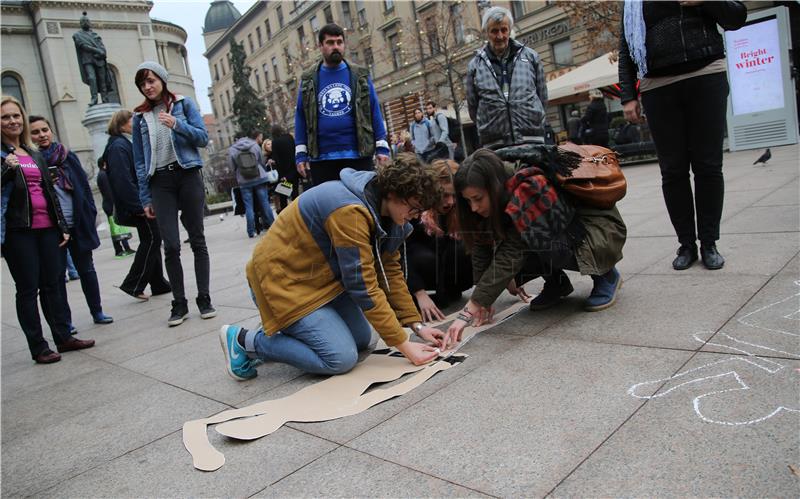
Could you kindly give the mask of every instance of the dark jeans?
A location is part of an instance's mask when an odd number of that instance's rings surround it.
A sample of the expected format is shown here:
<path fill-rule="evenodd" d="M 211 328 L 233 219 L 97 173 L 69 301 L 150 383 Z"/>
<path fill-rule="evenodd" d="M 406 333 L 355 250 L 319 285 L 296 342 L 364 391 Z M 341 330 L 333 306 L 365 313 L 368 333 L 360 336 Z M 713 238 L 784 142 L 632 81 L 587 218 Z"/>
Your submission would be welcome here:
<path fill-rule="evenodd" d="M 161 252 L 161 237 L 156 220 L 140 217 L 136 217 L 134 225 L 136 227 L 140 242 L 135 254 L 133 262 L 128 273 L 120 287 L 125 292 L 134 295 L 138 295 L 144 292 L 146 286 L 150 284 L 153 294 L 159 294 L 170 290 L 170 284 L 164 279 Z"/>
<path fill-rule="evenodd" d="M 562 235 L 560 241 L 553 241 L 551 248 L 548 250 L 529 250 L 526 254 L 522 270 L 515 276 L 516 284 L 520 286 L 525 283 L 538 277 L 542 277 L 546 281 L 553 278 L 557 278 L 562 270 L 579 271 L 576 256 L 576 249 L 575 244 L 566 235 Z"/>
<path fill-rule="evenodd" d="M 317 186 L 325 182 L 335 180 L 340 180 L 340 174 L 342 169 L 347 168 L 352 168 L 359 171 L 373 171 L 374 169 L 372 158 L 360 158 L 356 159 L 347 159 L 320 161 L 311 162 L 311 179 L 313 186 Z"/>
<path fill-rule="evenodd" d="M 175 170 L 156 173 L 150 181 L 153 206 L 164 246 L 165 265 L 175 300 L 185 300 L 185 294 L 182 266 L 180 260 L 181 243 L 178 224 L 178 211 L 181 211 L 180 220 L 189 235 L 190 246 L 194 255 L 195 277 L 199 295 L 209 295 L 210 262 L 204 234 L 203 220 L 204 216 L 205 194 L 200 168 L 183 169 L 179 167 Z"/>
<path fill-rule="evenodd" d="M 697 239 L 706 244 L 713 243 L 719 239 L 719 230 L 724 198 L 724 182 L 722 170 L 722 152 L 723 136 L 726 124 L 726 108 L 729 88 L 725 72 L 688 79 L 643 93 L 642 102 L 656 147 L 661 170 L 663 194 L 672 224 L 681 244 L 695 244 Z M 690 168 L 694 176 L 694 197 L 689 176 Z M 695 208 L 697 212 L 697 229 L 695 232 Z"/>
<path fill-rule="evenodd" d="M 58 284 L 64 284 L 64 264 L 59 246 L 60 234 L 56 228 L 28 230 L 9 230 L 6 236 L 3 252 L 11 274 L 16 286 L 16 310 L 20 327 L 25 333 L 32 359 L 47 350 L 49 346 L 43 336 L 36 296 L 40 294 L 47 303 L 58 304 L 64 301 Z M 64 343 L 70 338 L 68 331 L 68 322 L 64 314 L 65 306 L 50 306 L 44 313 L 51 328 L 54 339 L 57 345 Z"/>
<path fill-rule="evenodd" d="M 59 254 L 62 276 L 67 266 L 67 248 L 80 278 L 80 284 L 90 312 L 93 318 L 102 312 L 101 298 L 99 284 L 93 262 L 92 251 L 80 251 L 74 238 L 74 232 L 70 232 L 72 236 L 66 248 L 60 248 Z M 68 296 L 64 279 L 60 279 L 59 284 L 60 292 L 63 298 L 56 302 L 50 302 L 46 296 L 40 297 L 42 308 L 49 325 L 53 329 L 54 325 L 48 317 L 54 317 L 48 313 L 52 303 L 56 306 L 63 306 L 63 312 L 68 324 L 72 324 L 71 310 L 68 301 Z"/>

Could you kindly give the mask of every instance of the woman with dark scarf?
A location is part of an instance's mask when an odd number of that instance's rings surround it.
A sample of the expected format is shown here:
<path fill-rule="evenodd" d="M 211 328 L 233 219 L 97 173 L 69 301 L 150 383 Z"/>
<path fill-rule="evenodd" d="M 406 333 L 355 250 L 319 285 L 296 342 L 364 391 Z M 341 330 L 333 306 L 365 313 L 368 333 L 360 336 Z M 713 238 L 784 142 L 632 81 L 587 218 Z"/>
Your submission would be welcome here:
<path fill-rule="evenodd" d="M 124 109 L 113 114 L 108 126 L 109 139 L 103 156 L 106 162 L 109 181 L 117 220 L 124 225 L 136 227 L 140 242 L 135 254 L 134 260 L 127 275 L 120 286 L 122 291 L 135 298 L 144 301 L 150 297 L 143 292 L 149 283 L 153 296 L 172 292 L 170 285 L 163 275 L 161 246 L 162 240 L 156 220 L 146 217 L 138 195 L 139 191 L 138 182 L 133 160 L 133 150 L 131 141 L 132 119 L 132 112 Z"/>
<path fill-rule="evenodd" d="M 43 335 L 36 299 L 39 294 L 45 302 L 58 303 L 63 300 L 59 285 L 64 285 L 64 266 L 59 253 L 71 238 L 45 162 L 31 142 L 29 126 L 24 108 L 15 98 L 4 96 L 0 105 L 0 129 L 2 133 L 2 191 L 6 200 L 3 225 L 6 230 L 2 250 L 16 288 L 16 312 L 20 327 L 25 334 L 32 358 L 36 363 L 47 364 L 61 360 L 60 354 L 52 351 Z M 53 306 L 42 311 L 50 327 L 59 353 L 88 348 L 94 345 L 94 340 L 80 340 L 69 336 L 67 320 L 62 306 Z"/>
<path fill-rule="evenodd" d="M 561 190 L 556 177 L 557 173 L 568 176 L 579 165 L 580 156 L 545 145 L 521 145 L 496 150 L 480 149 L 467 158 L 453 177 L 457 194 L 459 221 L 465 246 L 472 256 L 474 287 L 470 300 L 448 330 L 450 341 L 459 340 L 464 328 L 472 324 L 478 326 L 491 320 L 494 312 L 493 304 L 504 290 L 523 299 L 529 297 L 521 285 L 541 275 L 545 282 L 541 293 L 530 302 L 530 310 L 537 311 L 556 305 L 562 298 L 572 293 L 573 287 L 564 270 L 576 271 L 592 277 L 594 287 L 583 305 L 585 311 L 600 311 L 612 306 L 615 302 L 622 280 L 615 264 L 622 259 L 622 248 L 626 239 L 626 227 L 616 207 L 609 209 L 592 208 L 584 205 Z M 521 162 L 518 171 L 502 160 Z"/>
<path fill-rule="evenodd" d="M 42 116 L 30 116 L 31 137 L 38 145 L 54 178 L 54 185 L 71 237 L 67 245 L 80 278 L 81 286 L 94 322 L 98 324 L 109 324 L 113 322 L 113 318 L 105 314 L 102 308 L 99 284 L 93 262 L 92 253 L 100 244 L 95 225 L 97 211 L 87 177 L 77 156 L 62 144 L 55 142 L 49 122 Z M 66 290 L 62 279 L 61 285 L 67 317 L 71 325 L 71 311 L 68 304 Z M 63 266 L 66 267 L 66 254 L 62 251 Z"/>

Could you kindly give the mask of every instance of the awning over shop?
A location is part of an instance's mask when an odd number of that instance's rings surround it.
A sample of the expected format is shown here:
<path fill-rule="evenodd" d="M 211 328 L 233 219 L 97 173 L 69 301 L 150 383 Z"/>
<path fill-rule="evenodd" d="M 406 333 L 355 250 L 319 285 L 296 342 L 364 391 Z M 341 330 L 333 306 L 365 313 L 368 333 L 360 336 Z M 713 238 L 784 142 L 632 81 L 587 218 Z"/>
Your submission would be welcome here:
<path fill-rule="evenodd" d="M 582 93 L 594 89 L 616 84 L 618 80 L 618 63 L 608 61 L 611 53 L 607 53 L 547 83 L 548 91 L 548 100 L 553 101 L 560 98 Z"/>

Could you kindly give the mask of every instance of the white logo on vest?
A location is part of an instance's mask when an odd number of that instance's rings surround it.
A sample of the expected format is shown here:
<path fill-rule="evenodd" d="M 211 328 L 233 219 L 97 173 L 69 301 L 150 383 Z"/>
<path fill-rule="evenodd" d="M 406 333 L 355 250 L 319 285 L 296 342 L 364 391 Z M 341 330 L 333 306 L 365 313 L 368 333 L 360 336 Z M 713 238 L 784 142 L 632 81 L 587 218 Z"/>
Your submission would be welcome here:
<path fill-rule="evenodd" d="M 350 113 L 351 109 L 351 101 L 352 93 L 348 86 L 341 83 L 332 83 L 321 90 L 318 95 L 318 103 L 319 111 L 323 116 L 334 117 L 341 116 Z"/>

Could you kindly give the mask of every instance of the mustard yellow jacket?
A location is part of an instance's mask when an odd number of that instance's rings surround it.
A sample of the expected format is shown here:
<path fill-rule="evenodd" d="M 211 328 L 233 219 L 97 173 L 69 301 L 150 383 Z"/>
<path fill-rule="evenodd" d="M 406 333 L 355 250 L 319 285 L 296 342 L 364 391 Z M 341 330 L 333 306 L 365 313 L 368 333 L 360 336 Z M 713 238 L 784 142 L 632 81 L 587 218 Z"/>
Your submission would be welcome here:
<path fill-rule="evenodd" d="M 247 279 L 258 306 L 264 331 L 268 335 L 274 334 L 331 301 L 343 292 L 347 292 L 388 346 L 394 346 L 408 340 L 402 326 L 421 320 L 407 288 L 400 262 L 400 247 L 412 229 L 409 223 L 402 226 L 392 224 L 388 232 L 380 224 L 381 194 L 374 183 L 375 173 L 344 169 L 341 175 L 342 181 L 327 182 L 304 193 L 281 213 L 266 235 L 256 246 L 246 269 Z"/>

